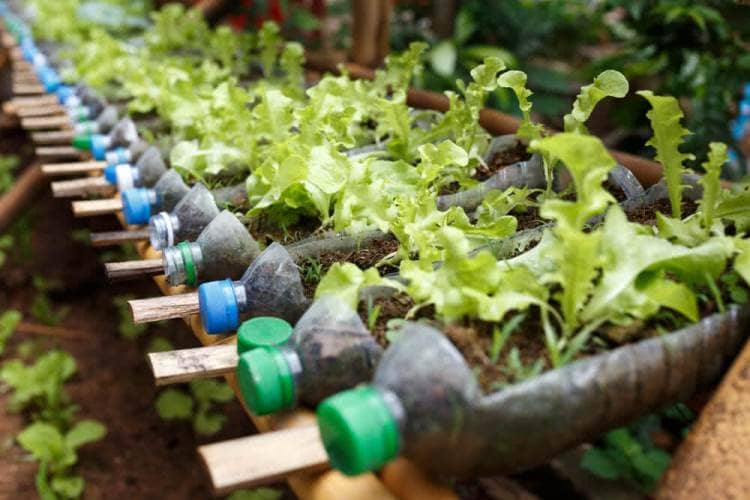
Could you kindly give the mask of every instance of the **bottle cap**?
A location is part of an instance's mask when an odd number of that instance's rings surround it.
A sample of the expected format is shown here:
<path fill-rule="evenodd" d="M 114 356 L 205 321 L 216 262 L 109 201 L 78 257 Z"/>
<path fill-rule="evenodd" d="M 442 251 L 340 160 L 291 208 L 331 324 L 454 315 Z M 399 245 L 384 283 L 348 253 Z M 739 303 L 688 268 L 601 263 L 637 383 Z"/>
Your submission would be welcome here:
<path fill-rule="evenodd" d="M 195 286 L 197 283 L 197 272 L 190 243 L 186 241 L 182 241 L 175 246 L 180 252 L 185 278 L 185 283 L 190 286 Z"/>
<path fill-rule="evenodd" d="M 126 190 L 121 193 L 121 197 L 123 205 L 123 214 L 128 224 L 146 224 L 151 216 L 151 209 L 149 192 L 151 190 L 144 188 L 134 188 Z"/>
<path fill-rule="evenodd" d="M 332 466 L 348 475 L 354 475 L 378 469 L 398 454 L 400 443 L 400 437 L 397 421 L 391 413 L 380 392 L 372 386 L 363 386 L 339 393 L 324 400 L 318 407 L 317 416 L 321 437 Z"/>
<path fill-rule="evenodd" d="M 92 138 L 91 134 L 77 134 L 73 139 L 72 143 L 74 148 L 81 150 L 91 150 L 92 144 Z"/>
<path fill-rule="evenodd" d="M 113 150 L 107 152 L 105 156 L 105 160 L 108 165 L 117 165 L 130 162 L 131 156 L 128 149 L 122 147 L 118 147 Z"/>
<path fill-rule="evenodd" d="M 288 322 L 280 318 L 267 316 L 261 316 L 247 320 L 241 324 L 237 333 L 237 345 L 238 355 L 255 348 L 268 346 L 273 347 L 281 346 L 287 342 L 292 333 L 293 328 Z"/>
<path fill-rule="evenodd" d="M 239 309 L 234 292 L 234 285 L 231 279 L 208 282 L 200 285 L 198 291 L 199 295 L 200 313 L 203 326 L 207 333 L 212 334 L 224 333 L 236 330 L 239 325 Z"/>
<path fill-rule="evenodd" d="M 292 407 L 295 401 L 295 388 L 293 373 L 280 350 L 274 347 L 262 347 L 251 350 L 240 355 L 237 370 L 237 376 L 242 396 L 245 403 L 255 415 L 268 415 Z"/>
<path fill-rule="evenodd" d="M 104 176 L 108 183 L 115 185 L 117 184 L 117 180 L 116 165 L 107 165 L 103 170 Z"/>
<path fill-rule="evenodd" d="M 93 156 L 95 160 L 101 161 L 105 159 L 106 152 L 108 147 L 108 140 L 107 136 L 100 134 L 93 134 L 91 137 L 91 151 Z"/>
<path fill-rule="evenodd" d="M 66 100 L 70 97 L 74 95 L 74 90 L 72 86 L 66 85 L 60 85 L 55 93 L 57 97 L 60 104 L 64 104 Z"/>

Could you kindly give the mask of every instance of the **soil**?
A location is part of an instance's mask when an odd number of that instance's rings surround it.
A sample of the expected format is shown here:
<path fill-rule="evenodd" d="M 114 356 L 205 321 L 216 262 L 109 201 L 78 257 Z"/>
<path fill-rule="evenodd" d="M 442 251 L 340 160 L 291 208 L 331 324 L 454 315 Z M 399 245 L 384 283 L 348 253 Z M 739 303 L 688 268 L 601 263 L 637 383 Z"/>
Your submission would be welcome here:
<path fill-rule="evenodd" d="M 69 200 L 54 200 L 47 194 L 36 202 L 30 216 L 33 229 L 30 240 L 31 255 L 12 258 L 0 272 L 0 311 L 15 307 L 24 313 L 24 322 L 36 323 L 29 312 L 35 295 L 31 277 L 40 274 L 56 286 L 50 297 L 56 309 L 67 308 L 69 312 L 59 326 L 63 330 L 50 330 L 49 336 L 15 332 L 1 360 L 14 358 L 17 345 L 32 340 L 40 352 L 55 347 L 63 348 L 76 359 L 78 371 L 65 387 L 80 409 L 77 418 L 94 418 L 107 425 L 108 433 L 104 440 L 81 448 L 77 473 L 84 477 L 87 484 L 85 498 L 180 499 L 211 498 L 210 483 L 195 451 L 198 445 L 252 434 L 255 430 L 236 399 L 220 408 L 228 419 L 221 433 L 210 437 L 197 437 L 188 422 L 163 422 L 153 409 L 157 393 L 145 356 L 145 349 L 150 337 L 160 336 L 170 340 L 177 349 L 199 346 L 186 324 L 179 321 L 158 324 L 136 341 L 125 340 L 118 332 L 117 313 L 112 302 L 114 296 L 126 294 L 141 297 L 159 295 L 158 289 L 150 280 L 123 284 L 106 284 L 97 253 L 85 243 L 78 243 L 71 238 L 71 231 L 85 229 L 104 230 L 118 228 L 115 218 L 97 218 L 86 221 L 72 219 Z M 29 499 L 37 497 L 34 486 L 35 465 L 12 439 L 25 425 L 22 416 L 6 414 L 5 405 L 8 395 L 2 395 L 0 403 L 0 498 Z M 293 498 L 285 486 L 277 484 L 287 498 Z"/>
<path fill-rule="evenodd" d="M 484 181 L 502 169 L 510 165 L 529 159 L 531 155 L 528 153 L 527 148 L 523 143 L 519 142 L 515 148 L 510 149 L 496 153 L 488 164 L 480 164 L 476 169 L 474 176 L 475 180 Z"/>
<path fill-rule="evenodd" d="M 656 226 L 656 211 L 671 217 L 672 211 L 669 200 L 664 199 L 658 201 L 650 206 L 643 207 L 628 213 L 628 220 L 646 225 Z M 698 207 L 697 203 L 691 200 L 683 199 L 681 206 L 681 214 L 683 218 L 696 212 Z"/>

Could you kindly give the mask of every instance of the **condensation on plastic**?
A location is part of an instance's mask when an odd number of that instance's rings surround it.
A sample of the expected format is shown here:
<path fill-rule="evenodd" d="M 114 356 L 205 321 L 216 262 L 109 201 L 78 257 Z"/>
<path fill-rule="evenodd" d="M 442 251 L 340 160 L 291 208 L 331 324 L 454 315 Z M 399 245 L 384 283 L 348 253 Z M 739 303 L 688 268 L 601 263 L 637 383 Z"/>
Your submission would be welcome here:
<path fill-rule="evenodd" d="M 246 301 L 241 310 L 242 313 L 247 313 L 251 316 L 276 316 L 295 324 L 307 307 L 309 302 L 305 296 L 299 271 L 295 264 L 284 247 L 277 243 L 272 243 L 251 264 L 240 280 L 246 294 Z"/>
<path fill-rule="evenodd" d="M 239 278 L 247 267 L 260 253 L 259 247 L 246 228 L 231 212 L 224 210 L 210 222 L 197 238 L 196 242 L 201 249 L 202 261 L 198 269 L 198 281 L 209 281 L 230 278 L 234 280 Z"/>
<path fill-rule="evenodd" d="M 309 405 L 314 406 L 323 399 L 339 391 L 344 390 L 371 379 L 375 368 L 382 355 L 382 349 L 370 334 L 357 313 L 341 300 L 331 295 L 315 301 L 298 322 L 286 347 L 293 350 L 300 359 L 302 370 L 297 381 L 297 393 L 300 400 Z"/>

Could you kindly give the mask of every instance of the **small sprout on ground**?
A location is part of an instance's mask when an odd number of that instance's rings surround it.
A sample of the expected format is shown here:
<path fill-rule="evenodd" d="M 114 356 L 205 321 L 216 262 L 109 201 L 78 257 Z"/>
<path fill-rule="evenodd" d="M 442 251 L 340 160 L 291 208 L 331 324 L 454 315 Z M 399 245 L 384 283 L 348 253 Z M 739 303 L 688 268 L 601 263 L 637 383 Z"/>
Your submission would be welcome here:
<path fill-rule="evenodd" d="M 526 317 L 526 314 L 521 313 L 514 316 L 500 327 L 496 326 L 493 329 L 493 340 L 490 353 L 490 358 L 494 364 L 497 362 L 505 344 L 510 336 L 518 327 Z"/>
<path fill-rule="evenodd" d="M 312 258 L 306 258 L 303 269 L 303 278 L 305 282 L 310 283 L 316 283 L 320 282 L 322 271 L 322 265 L 318 259 Z"/>
<path fill-rule="evenodd" d="M 133 340 L 146 333 L 149 328 L 149 324 L 137 324 L 133 322 L 132 317 L 128 303 L 133 297 L 128 295 L 118 296 L 113 298 L 113 303 L 117 309 L 118 319 L 118 331 L 121 336 L 129 340 Z"/>
<path fill-rule="evenodd" d="M 536 376 L 540 374 L 544 367 L 544 362 L 540 359 L 536 359 L 533 364 L 525 365 L 521 359 L 520 352 L 517 347 L 513 347 L 506 358 L 505 365 L 503 366 L 503 370 L 512 382 L 519 382 Z"/>
<path fill-rule="evenodd" d="M 41 276 L 37 275 L 33 277 L 33 285 L 37 292 L 32 303 L 30 311 L 33 318 L 46 325 L 53 326 L 59 325 L 65 318 L 69 312 L 69 308 L 65 306 L 56 308 L 49 297 L 48 292 L 60 288 L 61 285 L 57 282 L 48 280 Z"/>
<path fill-rule="evenodd" d="M 375 305 L 371 296 L 368 296 L 367 303 L 367 323 L 368 329 L 372 331 L 375 327 L 381 310 L 381 305 Z"/>
<path fill-rule="evenodd" d="M 193 399 L 182 391 L 170 388 L 161 392 L 156 401 L 156 408 L 157 412 L 162 419 L 167 421 L 172 420 L 183 420 L 188 419 L 192 416 L 193 410 Z"/>
<path fill-rule="evenodd" d="M 3 354 L 8 341 L 12 335 L 16 327 L 22 318 L 22 314 L 16 310 L 9 310 L 0 314 L 0 354 Z"/>
<path fill-rule="evenodd" d="M 156 404 L 157 413 L 163 420 L 192 420 L 192 424 L 196 433 L 204 435 L 212 435 L 220 431 L 227 419 L 223 414 L 213 411 L 216 404 L 227 403 L 233 399 L 234 393 L 228 384 L 212 379 L 190 381 L 189 385 L 191 394 L 187 394 L 181 390 L 171 388 L 162 392 L 157 399 Z"/>

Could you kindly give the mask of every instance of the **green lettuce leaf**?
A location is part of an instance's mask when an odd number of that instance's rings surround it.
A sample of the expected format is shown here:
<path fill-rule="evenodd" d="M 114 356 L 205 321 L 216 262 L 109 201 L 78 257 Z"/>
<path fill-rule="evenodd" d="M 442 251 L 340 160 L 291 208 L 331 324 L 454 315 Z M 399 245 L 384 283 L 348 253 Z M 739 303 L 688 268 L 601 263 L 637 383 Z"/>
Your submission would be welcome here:
<path fill-rule="evenodd" d="M 573 105 L 572 111 L 568 114 L 564 116 L 564 132 L 586 134 L 588 132 L 584 125 L 593 111 L 598 102 L 606 97 L 614 97 L 621 98 L 625 96 L 629 89 L 628 81 L 623 74 L 615 70 L 605 70 L 594 79 L 593 83 L 582 87 Z"/>

